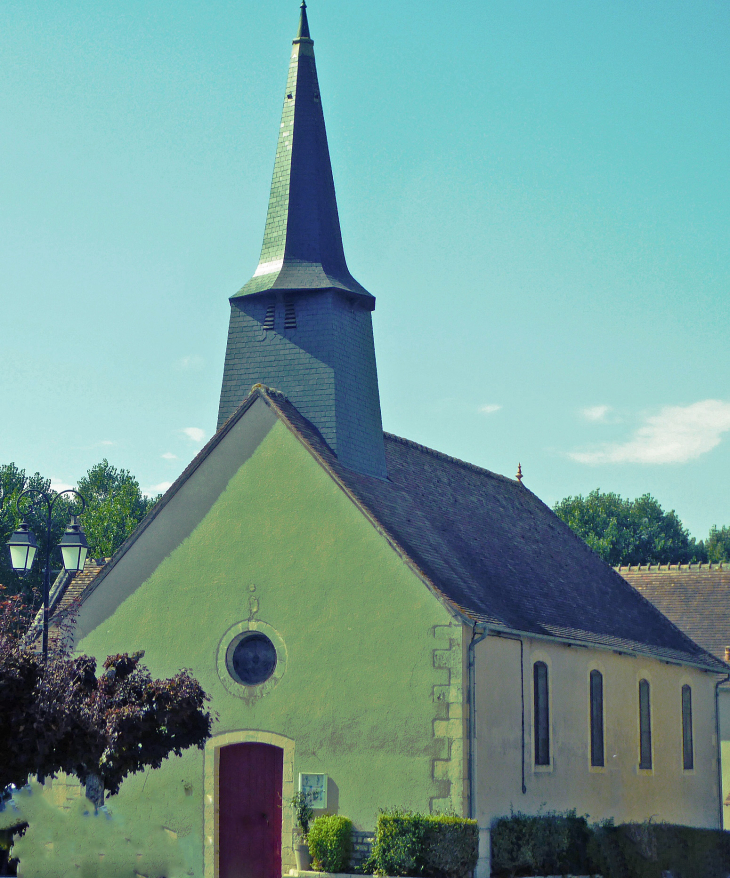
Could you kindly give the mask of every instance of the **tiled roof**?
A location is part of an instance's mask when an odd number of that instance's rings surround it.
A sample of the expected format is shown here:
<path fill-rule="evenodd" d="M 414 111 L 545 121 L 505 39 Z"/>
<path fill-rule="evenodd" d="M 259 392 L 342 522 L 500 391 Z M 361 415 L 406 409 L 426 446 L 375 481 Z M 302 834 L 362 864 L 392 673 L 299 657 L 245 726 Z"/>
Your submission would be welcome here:
<path fill-rule="evenodd" d="M 618 572 L 636 589 L 698 644 L 718 658 L 725 659 L 726 649 L 730 647 L 730 564 L 694 565 L 633 566 L 617 568 Z"/>
<path fill-rule="evenodd" d="M 110 559 L 95 559 L 87 557 L 83 570 L 78 572 L 69 572 L 65 570 L 61 570 L 51 587 L 49 595 L 49 608 L 51 616 L 58 618 L 61 614 L 65 615 L 79 604 L 82 595 L 87 588 L 94 580 L 99 572 Z M 29 630 L 29 635 L 31 639 L 39 638 L 42 631 L 42 608 L 36 616 Z M 51 642 L 55 642 L 58 635 L 58 628 L 54 627 L 53 631 L 49 632 Z"/>
<path fill-rule="evenodd" d="M 80 598 L 86 588 L 110 559 L 97 559 L 87 558 L 83 570 L 77 573 L 68 574 L 64 571 L 59 576 L 54 587 L 61 586 L 56 594 L 51 593 L 51 609 L 62 612 L 72 607 Z"/>
<path fill-rule="evenodd" d="M 385 433 L 388 480 L 359 474 L 342 466 L 317 431 L 282 394 L 257 385 L 246 401 L 207 444 L 81 596 L 81 600 L 97 587 L 140 534 L 257 398 L 263 399 L 304 443 L 427 585 L 455 612 L 495 629 L 556 638 L 628 652 L 648 654 L 664 660 L 692 664 L 724 673 L 727 667 L 691 640 L 579 538 L 523 484 L 401 438 Z"/>

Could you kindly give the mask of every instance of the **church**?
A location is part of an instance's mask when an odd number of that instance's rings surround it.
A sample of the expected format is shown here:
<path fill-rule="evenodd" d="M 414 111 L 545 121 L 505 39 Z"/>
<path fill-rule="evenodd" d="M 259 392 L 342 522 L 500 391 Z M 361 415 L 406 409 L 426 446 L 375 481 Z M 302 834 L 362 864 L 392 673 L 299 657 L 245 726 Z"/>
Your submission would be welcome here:
<path fill-rule="evenodd" d="M 217 720 L 204 751 L 188 751 L 157 769 L 128 779 L 97 816 L 70 779 L 46 781 L 44 812 L 16 845 L 23 875 L 190 875 L 199 878 L 279 878 L 295 868 L 292 797 L 299 789 L 313 790 L 317 812 L 349 816 L 360 838 L 372 835 L 379 809 L 398 807 L 475 817 L 480 829 L 479 878 L 490 875 L 489 831 L 492 820 L 513 811 L 574 810 L 595 820 L 661 821 L 716 828 L 722 822 L 716 719 L 716 685 L 728 672 L 724 662 L 698 646 L 587 547 L 522 483 L 382 431 L 371 314 L 376 300 L 349 273 L 343 248 L 312 40 L 304 2 L 289 65 L 260 261 L 251 279 L 230 298 L 230 320 L 217 431 L 114 557 L 84 573 L 54 596 L 57 620 L 75 604 L 74 648 L 103 660 L 108 653 L 142 651 L 152 675 L 164 677 L 188 667 L 210 695 Z"/>

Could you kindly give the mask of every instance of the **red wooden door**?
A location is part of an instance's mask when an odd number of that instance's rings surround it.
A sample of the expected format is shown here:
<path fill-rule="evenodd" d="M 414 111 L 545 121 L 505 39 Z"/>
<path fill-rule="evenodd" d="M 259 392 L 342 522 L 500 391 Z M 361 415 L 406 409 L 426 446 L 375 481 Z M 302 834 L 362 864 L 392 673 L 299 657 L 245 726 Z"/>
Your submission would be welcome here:
<path fill-rule="evenodd" d="M 274 746 L 256 743 L 232 744 L 221 748 L 219 766 L 219 878 L 281 878 L 281 834 L 282 810 L 283 750 Z"/>

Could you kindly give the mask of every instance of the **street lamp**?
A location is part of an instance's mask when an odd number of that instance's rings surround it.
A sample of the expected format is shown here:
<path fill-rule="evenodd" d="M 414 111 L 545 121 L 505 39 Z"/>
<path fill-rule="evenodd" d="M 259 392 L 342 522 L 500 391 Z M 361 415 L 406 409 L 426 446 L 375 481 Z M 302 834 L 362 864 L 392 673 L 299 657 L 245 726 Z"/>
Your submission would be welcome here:
<path fill-rule="evenodd" d="M 65 569 L 69 571 L 79 571 L 83 569 L 88 550 L 88 544 L 81 524 L 77 515 L 72 515 L 71 520 L 59 544 Z"/>
<path fill-rule="evenodd" d="M 14 570 L 18 572 L 26 572 L 31 567 L 38 548 L 37 540 L 26 521 L 23 520 L 8 542 L 11 558 L 11 564 Z"/>
<path fill-rule="evenodd" d="M 56 501 L 65 494 L 75 494 L 82 502 L 82 514 L 86 507 L 86 499 L 74 489 L 68 489 L 53 495 L 36 488 L 28 488 L 19 495 L 16 502 L 17 512 L 22 515 L 20 504 L 23 497 L 28 497 L 31 511 L 36 512 L 41 501 L 45 504 L 47 513 L 46 524 L 46 551 L 43 587 L 43 629 L 42 652 L 44 663 L 47 659 L 48 649 L 50 568 L 52 514 Z M 88 549 L 88 544 L 77 515 L 73 515 L 59 544 L 65 569 L 70 572 L 76 572 L 83 569 Z M 13 533 L 7 544 L 10 550 L 12 568 L 22 576 L 30 570 L 39 544 L 24 518 L 17 530 Z"/>

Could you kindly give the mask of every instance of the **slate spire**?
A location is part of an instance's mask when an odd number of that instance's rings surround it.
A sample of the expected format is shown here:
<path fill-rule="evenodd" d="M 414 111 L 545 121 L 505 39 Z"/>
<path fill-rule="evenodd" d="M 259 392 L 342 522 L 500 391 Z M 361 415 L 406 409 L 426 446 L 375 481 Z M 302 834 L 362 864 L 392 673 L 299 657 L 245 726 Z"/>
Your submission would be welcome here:
<path fill-rule="evenodd" d="M 351 276 L 345 260 L 315 61 L 305 2 L 302 2 L 299 25 L 291 55 L 261 255 L 254 275 L 231 299 L 231 314 L 218 421 L 219 427 L 234 413 L 257 383 L 283 392 L 305 418 L 315 426 L 345 467 L 381 478 L 387 477 L 371 316 L 376 299 Z"/>
<path fill-rule="evenodd" d="M 306 11 L 306 3 L 302 3 L 299 27 L 293 44 L 283 108 L 263 243 L 258 266 L 253 276 L 236 295 L 241 296 L 253 295 L 272 290 L 290 291 L 320 289 L 337 289 L 362 297 L 374 307 L 374 299 L 350 274 L 345 259 L 313 47 Z"/>

